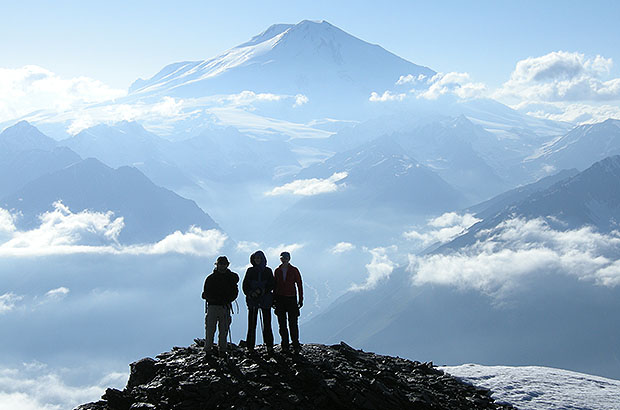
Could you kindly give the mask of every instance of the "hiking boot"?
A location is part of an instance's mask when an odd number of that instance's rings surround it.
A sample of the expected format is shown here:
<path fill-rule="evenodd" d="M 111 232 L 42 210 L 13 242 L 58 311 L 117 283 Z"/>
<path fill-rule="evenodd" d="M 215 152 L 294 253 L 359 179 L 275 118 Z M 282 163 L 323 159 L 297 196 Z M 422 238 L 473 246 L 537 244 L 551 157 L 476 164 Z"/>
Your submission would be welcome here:
<path fill-rule="evenodd" d="M 267 349 L 267 353 L 269 356 L 273 356 L 274 352 L 274 350 L 273 346 L 268 346 Z"/>
<path fill-rule="evenodd" d="M 295 353 L 299 353 L 301 349 L 301 345 L 298 343 L 293 343 L 292 348 L 293 346 L 293 350 Z"/>

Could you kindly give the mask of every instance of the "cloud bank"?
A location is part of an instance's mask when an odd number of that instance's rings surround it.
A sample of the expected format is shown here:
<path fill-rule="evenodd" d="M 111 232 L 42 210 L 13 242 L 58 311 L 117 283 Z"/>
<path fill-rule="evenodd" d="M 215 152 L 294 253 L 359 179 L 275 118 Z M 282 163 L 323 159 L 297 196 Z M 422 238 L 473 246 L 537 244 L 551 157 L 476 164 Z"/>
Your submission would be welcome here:
<path fill-rule="evenodd" d="M 620 232 L 615 231 L 609 234 L 598 233 L 589 226 L 574 230 L 560 231 L 552 229 L 546 221 L 540 218 L 529 220 L 516 218 L 504 222 L 492 229 L 480 232 L 479 239 L 476 243 L 461 249 L 454 253 L 422 256 L 409 255 L 409 269 L 414 285 L 435 284 L 453 286 L 465 289 L 474 289 L 493 296 L 500 297 L 518 286 L 526 277 L 556 273 L 568 275 L 592 282 L 598 285 L 614 287 L 620 284 Z"/>
<path fill-rule="evenodd" d="M 85 104 L 94 103 L 115 99 L 126 95 L 126 90 L 113 89 L 99 81 L 85 77 L 65 79 L 46 69 L 35 65 L 30 65 L 15 69 L 0 68 L 0 121 L 6 121 L 17 118 L 37 110 L 50 109 L 60 112 L 79 108 Z"/>
<path fill-rule="evenodd" d="M 344 187 L 344 184 L 336 184 L 348 176 L 348 172 L 338 172 L 325 179 L 314 178 L 310 179 L 296 180 L 279 187 L 277 187 L 266 193 L 267 196 L 274 196 L 288 194 L 303 196 L 310 196 L 327 193 L 334 192 Z"/>
<path fill-rule="evenodd" d="M 582 53 L 577 52 L 555 51 L 539 57 L 531 57 L 517 62 L 510 79 L 490 96 L 512 105 L 514 108 L 533 116 L 561 121 L 568 121 L 581 123 L 601 121 L 608 118 L 620 118 L 620 109 L 617 104 L 612 103 L 620 100 L 620 78 L 608 78 L 613 64 L 612 59 L 601 56 L 587 57 Z"/>
<path fill-rule="evenodd" d="M 112 385 L 121 388 L 127 379 L 128 375 L 124 373 L 111 373 L 107 375 L 94 385 L 78 386 L 70 386 L 63 381 L 60 375 L 47 369 L 46 365 L 37 362 L 33 363 L 24 363 L 20 368 L 0 368 L 0 408 L 5 409 L 34 410 L 56 410 L 73 408 L 84 403 L 98 400 L 108 386 Z"/>
<path fill-rule="evenodd" d="M 111 211 L 103 213 L 85 210 L 75 214 L 60 201 L 53 204 L 54 209 L 41 215 L 39 227 L 26 231 L 18 231 L 12 222 L 16 217 L 0 208 L 0 226 L 4 226 L 4 231 L 0 231 L 0 239 L 4 238 L 0 243 L 0 257 L 29 257 L 49 255 L 88 254 L 113 254 L 154 255 L 170 253 L 186 254 L 200 256 L 213 256 L 218 253 L 228 238 L 225 234 L 215 229 L 206 230 L 193 226 L 188 228 L 185 232 L 177 231 L 172 233 L 156 243 L 139 245 L 123 245 L 118 242 L 118 237 L 124 226 L 123 217 L 115 218 Z"/>

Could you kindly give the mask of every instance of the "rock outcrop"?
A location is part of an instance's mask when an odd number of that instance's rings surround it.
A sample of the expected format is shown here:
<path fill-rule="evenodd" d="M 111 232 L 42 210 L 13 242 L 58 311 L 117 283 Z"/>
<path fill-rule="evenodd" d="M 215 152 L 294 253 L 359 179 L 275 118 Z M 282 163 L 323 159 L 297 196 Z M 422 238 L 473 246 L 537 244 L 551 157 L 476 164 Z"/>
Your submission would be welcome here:
<path fill-rule="evenodd" d="M 489 391 L 466 384 L 434 367 L 430 364 L 355 350 L 343 342 L 338 345 L 328 346 L 317 344 L 305 344 L 299 354 L 284 353 L 278 348 L 270 356 L 262 345 L 252 354 L 238 346 L 230 345 L 228 359 L 212 356 L 205 356 L 201 347 L 196 344 L 186 348 L 176 347 L 153 358 L 146 358 L 130 364 L 131 373 L 124 391 L 108 388 L 100 401 L 79 406 L 77 410 L 200 409 L 294 409 L 298 410 L 311 409 L 369 409 L 429 409 L 462 410 L 513 409 L 509 405 L 494 403 Z"/>

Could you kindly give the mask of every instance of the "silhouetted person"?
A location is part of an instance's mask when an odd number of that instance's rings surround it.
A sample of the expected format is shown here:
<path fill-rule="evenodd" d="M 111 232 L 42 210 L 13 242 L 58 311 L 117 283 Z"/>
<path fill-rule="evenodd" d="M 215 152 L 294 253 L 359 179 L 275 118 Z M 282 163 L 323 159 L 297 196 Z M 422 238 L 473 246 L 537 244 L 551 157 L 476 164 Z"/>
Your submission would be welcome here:
<path fill-rule="evenodd" d="M 243 282 L 243 291 L 246 296 L 246 301 L 248 309 L 248 320 L 247 347 L 250 352 L 254 351 L 256 337 L 257 315 L 261 312 L 261 319 L 263 340 L 266 345 L 269 352 L 273 352 L 273 335 L 271 325 L 271 309 L 273 302 L 273 291 L 275 284 L 274 276 L 271 269 L 267 266 L 267 261 L 263 252 L 259 250 L 250 256 L 250 263 L 253 265 L 247 269 Z"/>
<path fill-rule="evenodd" d="M 227 337 L 231 322 L 232 303 L 237 297 L 239 276 L 235 273 L 229 270 L 229 262 L 226 256 L 221 256 L 217 258 L 215 270 L 205 279 L 202 297 L 206 302 L 205 328 L 206 330 L 204 351 L 208 354 L 212 352 L 214 334 L 217 326 L 218 328 L 218 346 L 220 355 L 225 356 L 227 348 Z"/>
<path fill-rule="evenodd" d="M 303 285 L 301 275 L 298 269 L 289 263 L 291 258 L 289 252 L 282 252 L 280 258 L 281 264 L 275 271 L 275 278 L 276 284 L 274 292 L 275 304 L 275 312 L 278 319 L 279 331 L 281 338 L 281 346 L 283 350 L 289 350 L 289 330 L 293 349 L 298 352 L 300 348 L 299 335 L 298 318 L 300 314 L 300 309 L 303 305 Z"/>

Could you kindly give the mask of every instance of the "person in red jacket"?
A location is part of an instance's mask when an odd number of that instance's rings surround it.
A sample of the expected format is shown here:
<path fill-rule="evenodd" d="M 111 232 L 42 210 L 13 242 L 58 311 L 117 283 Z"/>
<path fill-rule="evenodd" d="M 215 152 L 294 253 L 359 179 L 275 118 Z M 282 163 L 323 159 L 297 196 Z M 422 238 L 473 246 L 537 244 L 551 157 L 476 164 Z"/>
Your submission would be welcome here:
<path fill-rule="evenodd" d="M 298 268 L 289 263 L 291 257 L 289 252 L 282 252 L 280 257 L 281 265 L 275 271 L 275 287 L 274 291 L 275 313 L 278 319 L 279 331 L 281 338 L 281 346 L 283 350 L 289 350 L 289 328 L 292 346 L 295 351 L 299 351 L 301 347 L 299 340 L 299 335 L 298 318 L 300 314 L 300 309 L 303 305 L 303 285 L 301 275 Z"/>

